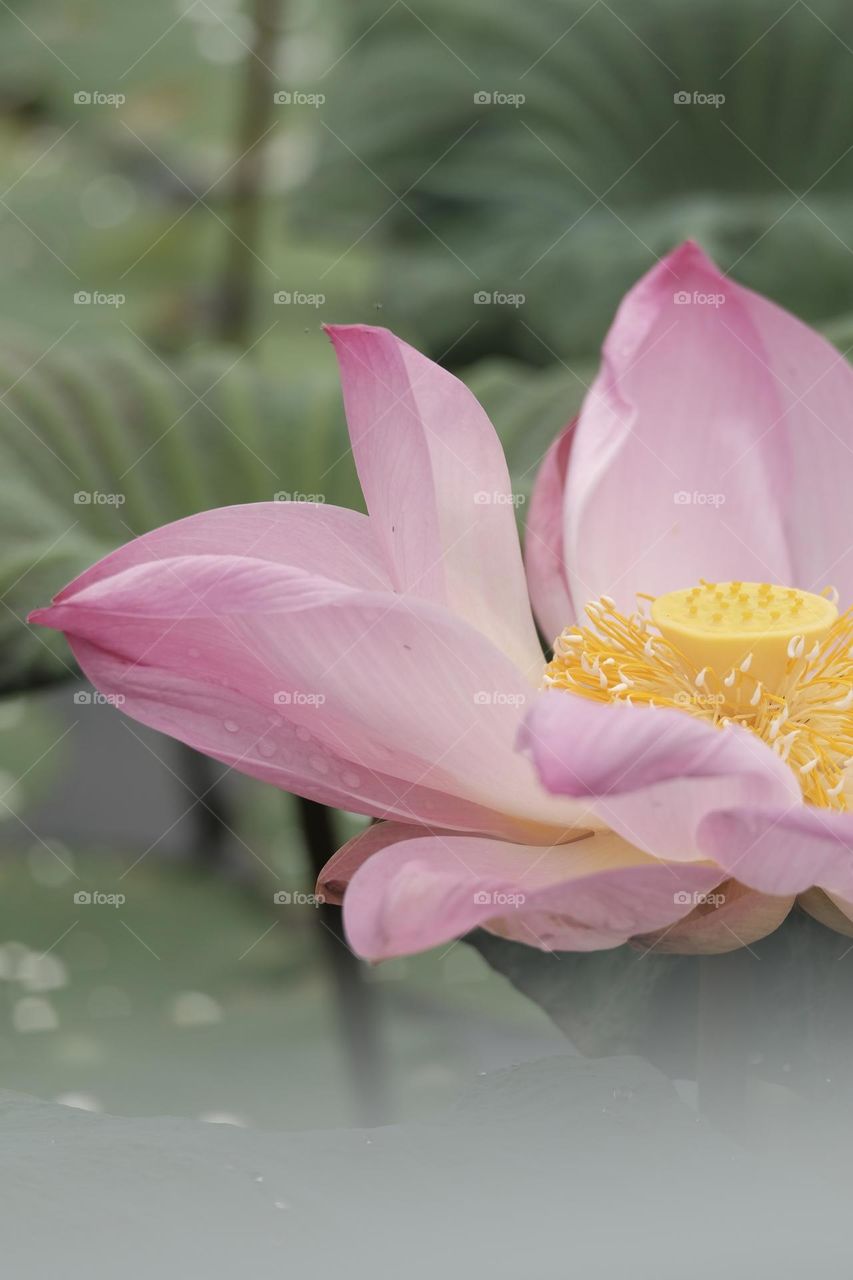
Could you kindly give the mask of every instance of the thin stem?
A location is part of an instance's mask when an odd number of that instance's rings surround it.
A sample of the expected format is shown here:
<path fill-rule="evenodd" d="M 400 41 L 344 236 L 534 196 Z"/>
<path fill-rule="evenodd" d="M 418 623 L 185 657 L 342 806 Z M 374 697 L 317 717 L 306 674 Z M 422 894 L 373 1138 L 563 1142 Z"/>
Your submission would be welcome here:
<path fill-rule="evenodd" d="M 366 980 L 363 966 L 351 952 L 344 936 L 340 909 L 324 904 L 318 908 L 321 941 L 334 986 L 339 1023 L 348 1058 L 361 1123 L 368 1126 L 388 1121 L 388 1101 L 384 1055 L 381 1042 L 380 1013 L 375 988 Z M 299 797 L 297 803 L 301 828 L 315 880 L 328 859 L 338 846 L 333 813 L 327 807 Z"/>
<path fill-rule="evenodd" d="M 265 141 L 274 108 L 276 46 L 282 21 L 281 0 L 252 0 L 250 8 L 253 30 L 250 52 L 246 57 L 241 114 L 237 142 L 238 158 L 233 170 L 230 204 L 231 218 L 216 318 L 218 337 L 246 348 L 250 342 L 258 263 L 257 252 L 263 218 Z M 386 1098 L 376 990 L 366 981 L 363 967 L 345 943 L 339 910 L 324 904 L 318 908 L 319 935 L 334 988 L 338 1019 L 362 1124 L 376 1124 L 386 1118 Z M 297 797 L 297 806 L 304 842 L 315 879 L 337 847 L 332 810 L 311 801 Z"/>
<path fill-rule="evenodd" d="M 253 0 L 251 7 L 252 39 L 245 61 L 240 118 L 236 144 L 238 157 L 232 171 L 230 232 L 225 241 L 225 262 L 214 324 L 219 338 L 244 347 L 249 346 L 256 261 L 254 249 L 260 234 L 263 197 L 263 142 L 273 104 L 273 62 L 276 56 L 281 0 Z M 195 829 L 193 839 L 194 862 L 210 870 L 222 865 L 226 843 L 226 812 L 221 795 L 212 798 L 207 809 L 199 804 L 194 810 Z M 210 763 L 192 751 L 184 751 L 184 768 L 196 794 L 206 792 L 212 781 Z"/>
<path fill-rule="evenodd" d="M 178 743 L 181 759 L 180 772 L 192 793 L 203 800 L 192 807 L 193 830 L 190 854 L 194 866 L 208 873 L 219 871 L 226 861 L 229 827 L 233 827 L 233 816 L 223 788 L 217 785 L 217 765 L 209 758 L 182 743 Z"/>
<path fill-rule="evenodd" d="M 262 142 L 269 129 L 274 103 L 275 77 L 273 67 L 280 26 L 280 0 L 253 0 L 250 8 L 253 30 L 250 51 L 246 57 L 241 116 L 237 139 L 238 158 L 233 168 L 230 198 L 230 234 L 227 239 L 225 264 L 218 303 L 217 329 L 221 339 L 246 347 L 249 341 L 258 262 L 255 248 L 260 238 L 263 209 L 265 149 Z"/>

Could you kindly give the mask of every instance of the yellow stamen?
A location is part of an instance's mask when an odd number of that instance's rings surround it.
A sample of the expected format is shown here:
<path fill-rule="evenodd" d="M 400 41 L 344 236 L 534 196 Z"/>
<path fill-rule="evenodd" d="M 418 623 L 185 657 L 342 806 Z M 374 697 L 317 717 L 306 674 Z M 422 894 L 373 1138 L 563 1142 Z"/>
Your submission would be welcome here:
<path fill-rule="evenodd" d="M 833 593 L 820 595 L 761 583 L 702 583 L 701 587 L 673 592 L 651 601 L 651 616 L 621 614 L 608 596 L 587 606 L 590 625 L 568 628 L 555 642 L 553 659 L 546 667 L 545 684 L 602 702 L 623 701 L 639 706 L 676 708 L 706 719 L 718 727 L 735 722 L 754 732 L 790 765 L 809 804 L 847 809 L 844 772 L 853 759 L 853 608 L 839 618 Z M 720 613 L 719 591 L 727 591 L 733 607 L 724 614 Z"/>

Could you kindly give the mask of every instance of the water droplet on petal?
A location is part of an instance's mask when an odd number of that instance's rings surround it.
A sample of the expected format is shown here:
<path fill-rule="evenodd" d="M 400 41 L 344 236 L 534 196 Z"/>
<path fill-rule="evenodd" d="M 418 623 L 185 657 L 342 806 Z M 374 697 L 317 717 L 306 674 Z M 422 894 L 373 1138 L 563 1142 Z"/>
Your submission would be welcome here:
<path fill-rule="evenodd" d="M 224 726 L 225 730 L 230 733 L 234 733 L 238 732 L 239 728 L 238 724 L 232 720 L 224 720 Z"/>

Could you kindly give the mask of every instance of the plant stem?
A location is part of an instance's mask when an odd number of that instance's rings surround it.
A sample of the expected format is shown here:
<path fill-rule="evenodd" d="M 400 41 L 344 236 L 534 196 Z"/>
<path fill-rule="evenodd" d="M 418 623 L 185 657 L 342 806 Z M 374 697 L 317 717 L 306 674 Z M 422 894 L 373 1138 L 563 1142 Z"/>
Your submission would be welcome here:
<path fill-rule="evenodd" d="M 217 330 L 221 339 L 246 347 L 249 341 L 258 261 L 254 247 L 259 243 L 263 211 L 264 138 L 269 129 L 274 105 L 273 96 L 276 81 L 273 67 L 281 17 L 281 0 L 253 0 L 250 9 L 253 31 L 250 50 L 246 58 L 240 120 L 237 139 L 238 158 L 233 168 L 230 198 L 230 232 L 226 246 L 226 260 L 218 302 Z"/>
<path fill-rule="evenodd" d="M 269 131 L 274 105 L 276 47 L 282 22 L 281 0 L 253 0 L 249 8 L 254 32 L 245 65 L 241 114 L 237 140 L 238 160 L 234 166 L 230 202 L 230 233 L 227 238 L 225 264 L 218 298 L 217 333 L 222 340 L 247 348 L 250 341 L 258 262 L 257 251 L 263 220 L 264 139 Z M 350 950 L 344 938 L 340 910 L 323 904 L 318 909 L 319 934 L 335 993 L 338 1016 L 361 1123 L 371 1125 L 386 1119 L 384 1076 L 376 992 L 366 980 L 363 967 Z M 337 848 L 332 810 L 309 800 L 297 798 L 300 824 L 314 879 Z"/>
<path fill-rule="evenodd" d="M 334 986 L 339 1023 L 343 1042 L 346 1048 L 361 1123 L 368 1126 L 387 1121 L 389 1109 L 384 1055 L 381 1042 L 380 1013 L 375 987 L 366 980 L 364 967 L 351 952 L 344 936 L 341 909 L 324 904 L 318 908 L 321 941 Z M 297 803 L 301 828 L 315 880 L 328 859 L 338 846 L 333 812 L 325 806 L 299 797 Z"/>
<path fill-rule="evenodd" d="M 197 868 L 208 873 L 219 871 L 225 863 L 228 839 L 228 828 L 233 826 L 231 808 L 221 787 L 217 785 L 217 765 L 211 760 L 185 744 L 179 743 L 181 758 L 180 771 L 193 795 L 202 798 L 192 808 L 193 835 L 190 853 L 192 861 Z"/>

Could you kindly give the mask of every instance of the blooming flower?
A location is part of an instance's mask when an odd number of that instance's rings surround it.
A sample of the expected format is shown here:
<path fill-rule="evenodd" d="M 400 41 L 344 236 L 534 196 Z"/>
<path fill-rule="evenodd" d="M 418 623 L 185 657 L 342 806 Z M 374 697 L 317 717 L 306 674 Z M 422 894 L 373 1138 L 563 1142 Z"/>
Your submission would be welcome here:
<path fill-rule="evenodd" d="M 521 561 L 509 478 L 499 442 L 482 408 L 460 382 L 382 328 L 332 327 L 353 451 L 369 515 L 318 504 L 258 503 L 195 515 L 137 539 L 82 574 L 32 620 L 63 630 L 85 674 L 130 715 L 242 771 L 321 802 L 383 819 L 343 847 L 320 877 L 326 897 L 343 898 L 346 930 L 356 952 L 373 959 L 416 951 L 454 938 L 476 926 L 534 946 L 588 950 L 639 939 L 664 949 L 720 951 L 748 943 L 777 927 L 796 899 L 825 923 L 853 932 L 853 817 L 847 811 L 848 763 L 853 756 L 853 622 L 822 589 L 830 578 L 846 604 L 853 603 L 853 553 L 847 512 L 853 480 L 853 374 L 836 350 L 784 311 L 725 277 L 689 243 L 658 264 L 624 299 L 604 348 L 602 368 L 576 420 L 554 442 L 539 473 L 527 525 L 527 575 Z M 546 662 L 531 617 L 528 589 L 541 629 L 555 649 Z"/>

